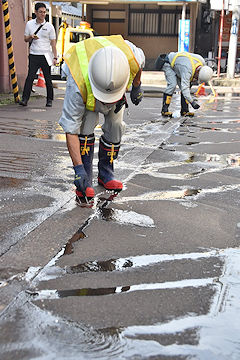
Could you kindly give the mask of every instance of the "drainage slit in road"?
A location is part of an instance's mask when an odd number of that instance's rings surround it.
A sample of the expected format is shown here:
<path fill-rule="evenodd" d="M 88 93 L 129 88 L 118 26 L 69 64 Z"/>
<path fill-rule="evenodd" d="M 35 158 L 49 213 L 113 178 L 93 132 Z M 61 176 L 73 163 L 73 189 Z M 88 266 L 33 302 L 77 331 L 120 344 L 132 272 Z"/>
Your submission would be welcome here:
<path fill-rule="evenodd" d="M 30 296 L 34 296 L 34 300 L 59 299 L 69 297 L 97 296 L 102 296 L 107 295 L 133 292 L 137 291 L 141 291 L 160 290 L 181 288 L 192 287 L 203 287 L 211 285 L 219 286 L 219 284 L 215 278 L 204 278 L 202 279 L 186 279 L 178 281 L 158 283 L 149 283 L 133 285 L 111 287 L 99 288 L 85 288 L 79 289 L 57 290 L 40 290 L 36 292 L 26 291 Z"/>
<path fill-rule="evenodd" d="M 77 265 L 72 266 L 66 269 L 66 272 L 69 274 L 81 273 L 86 272 L 99 272 L 103 271 L 103 272 L 107 271 L 122 270 L 126 268 L 129 268 L 134 266 L 133 260 L 129 259 L 109 259 L 111 260 L 101 261 L 96 261 L 88 262 Z"/>
<path fill-rule="evenodd" d="M 66 268 L 66 272 L 69 274 L 74 274 L 88 272 L 93 272 L 118 271 L 122 271 L 129 268 L 138 268 L 142 267 L 149 266 L 163 262 L 170 261 L 185 260 L 183 259 L 191 260 L 195 260 L 205 258 L 216 257 L 217 255 L 216 251 L 211 252 L 200 253 L 178 254 L 175 255 L 159 254 L 135 256 L 127 258 L 110 259 L 105 261 L 91 261 L 76 265 Z"/>

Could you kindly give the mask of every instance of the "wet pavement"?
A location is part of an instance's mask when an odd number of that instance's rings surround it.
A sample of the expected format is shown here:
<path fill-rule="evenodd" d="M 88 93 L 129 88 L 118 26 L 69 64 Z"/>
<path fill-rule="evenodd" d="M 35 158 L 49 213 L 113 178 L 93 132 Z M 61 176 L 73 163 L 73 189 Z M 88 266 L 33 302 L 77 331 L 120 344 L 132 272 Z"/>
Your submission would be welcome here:
<path fill-rule="evenodd" d="M 0 141 L 1 155 L 0 170 L 1 208 L 0 309 L 0 354 L 2 359 L 68 359 L 240 359 L 239 315 L 240 301 L 240 251 L 239 247 L 240 231 L 240 102 L 238 89 L 219 89 L 217 97 L 210 96 L 211 90 L 207 89 L 208 95 L 199 97 L 200 108 L 193 118 L 180 117 L 180 94 L 175 94 L 171 105 L 175 117 L 166 120 L 160 117 L 162 86 L 145 84 L 145 99 L 137 108 L 129 102 L 130 114 L 125 113 L 126 130 L 118 159 L 115 164 L 115 173 L 124 184 L 124 189 L 118 196 L 105 192 L 97 183 L 97 153 L 101 127 L 97 127 L 94 163 L 94 187 L 97 195 L 91 204 L 77 204 L 75 198 L 72 167 L 66 146 L 64 133 L 58 125 L 66 83 L 58 83 L 53 108 L 45 108 L 45 98 L 36 98 L 30 101 L 27 109 L 15 104 L 0 107 Z M 38 92 L 45 96 L 45 89 L 39 88 Z"/>

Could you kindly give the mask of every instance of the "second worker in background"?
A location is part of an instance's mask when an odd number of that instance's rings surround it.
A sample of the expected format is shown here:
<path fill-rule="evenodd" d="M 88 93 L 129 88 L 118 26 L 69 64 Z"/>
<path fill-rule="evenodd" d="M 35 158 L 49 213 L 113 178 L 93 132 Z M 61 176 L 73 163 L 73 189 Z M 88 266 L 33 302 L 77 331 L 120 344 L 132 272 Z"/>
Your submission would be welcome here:
<path fill-rule="evenodd" d="M 211 80 L 213 73 L 211 68 L 205 65 L 205 61 L 201 55 L 187 52 L 170 52 L 168 55 L 160 54 L 157 59 L 155 64 L 155 68 L 160 71 L 160 70 L 164 71 L 165 76 L 167 83 L 167 87 L 164 92 L 163 96 L 162 115 L 165 116 L 172 116 L 172 112 L 168 109 L 174 92 L 177 85 L 178 85 L 181 91 L 181 116 L 192 116 L 195 114 L 189 111 L 189 102 L 194 109 L 198 109 L 200 106 L 192 97 L 190 93 L 191 82 L 196 81 L 200 84 Z"/>

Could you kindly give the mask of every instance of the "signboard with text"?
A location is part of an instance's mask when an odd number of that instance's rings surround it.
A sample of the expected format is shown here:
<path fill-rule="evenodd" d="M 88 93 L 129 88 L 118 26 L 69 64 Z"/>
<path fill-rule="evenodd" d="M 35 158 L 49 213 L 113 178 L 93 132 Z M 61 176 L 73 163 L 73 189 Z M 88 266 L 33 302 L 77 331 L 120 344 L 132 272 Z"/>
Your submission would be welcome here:
<path fill-rule="evenodd" d="M 190 20 L 188 19 L 186 20 L 179 20 L 179 32 L 178 47 L 178 51 L 182 52 L 183 51 L 189 52 L 189 45 L 190 27 Z"/>
<path fill-rule="evenodd" d="M 234 22 L 232 25 L 232 13 L 228 13 L 230 14 L 224 16 L 223 21 L 223 25 L 222 42 L 222 46 L 228 49 L 231 32 L 231 30 L 234 35 L 234 31 L 236 34 L 236 25 Z M 238 33 L 238 49 L 240 46 L 240 30 Z M 220 37 L 220 34 L 219 35 Z"/>

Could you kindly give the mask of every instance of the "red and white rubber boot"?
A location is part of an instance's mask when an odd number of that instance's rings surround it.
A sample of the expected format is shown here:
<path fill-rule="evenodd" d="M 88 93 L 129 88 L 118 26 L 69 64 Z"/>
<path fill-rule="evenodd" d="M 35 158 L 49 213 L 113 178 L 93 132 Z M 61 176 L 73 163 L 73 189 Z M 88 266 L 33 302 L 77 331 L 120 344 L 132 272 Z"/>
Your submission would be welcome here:
<path fill-rule="evenodd" d="M 86 189 L 86 195 L 87 199 L 91 199 L 95 196 L 95 192 L 92 186 L 92 165 L 94 153 L 94 147 L 95 139 L 94 134 L 88 135 L 83 135 L 79 135 L 81 157 L 84 167 L 85 170 L 88 176 L 88 185 Z M 84 197 L 81 191 L 76 190 L 76 194 L 80 199 Z"/>
<path fill-rule="evenodd" d="M 115 179 L 114 175 L 113 160 L 115 160 L 118 156 L 119 151 L 120 147 L 120 143 L 117 144 L 109 143 L 101 136 L 100 140 L 99 141 L 99 151 L 98 158 L 99 156 L 98 171 L 99 171 L 98 176 L 98 181 L 99 185 L 101 185 L 107 190 L 118 192 L 122 190 L 123 186 L 122 182 L 118 180 Z"/>

